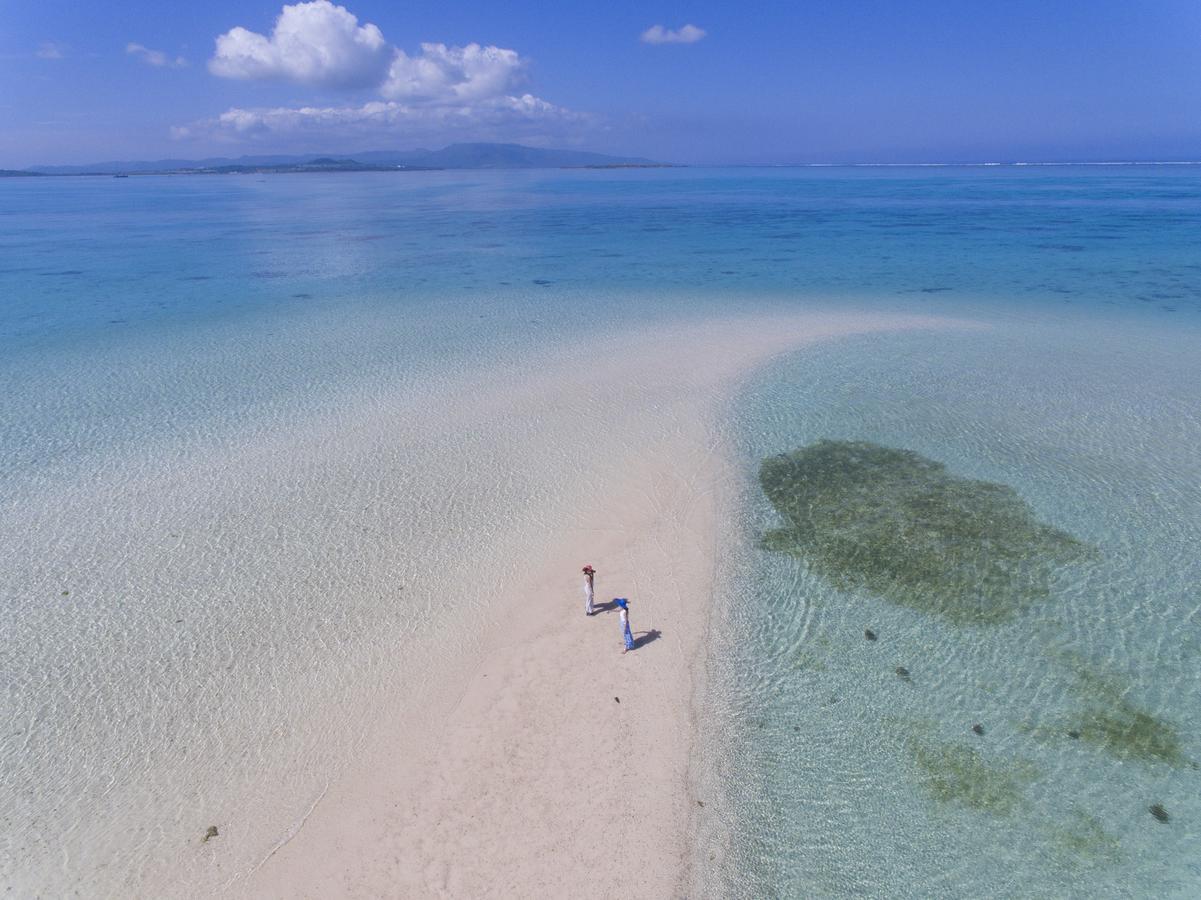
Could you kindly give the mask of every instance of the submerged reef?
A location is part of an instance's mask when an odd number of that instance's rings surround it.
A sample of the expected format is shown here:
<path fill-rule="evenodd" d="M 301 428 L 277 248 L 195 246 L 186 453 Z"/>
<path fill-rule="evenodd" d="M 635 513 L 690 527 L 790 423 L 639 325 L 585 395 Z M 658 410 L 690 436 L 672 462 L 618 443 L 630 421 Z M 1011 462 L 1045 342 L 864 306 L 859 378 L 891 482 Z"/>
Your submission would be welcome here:
<path fill-rule="evenodd" d="M 1175 725 L 1140 706 L 1132 699 L 1133 687 L 1126 677 L 1111 670 L 1101 669 L 1084 657 L 1072 652 L 1052 649 L 1048 655 L 1069 667 L 1074 678 L 1069 691 L 1082 701 L 1079 709 L 1036 726 L 1026 725 L 1022 729 L 1045 741 L 1058 741 L 1065 737 L 1091 745 L 1120 760 L 1135 760 L 1147 763 L 1164 763 L 1174 767 L 1195 766 L 1185 752 L 1184 743 Z"/>
<path fill-rule="evenodd" d="M 1174 766 L 1182 765 L 1186 760 L 1181 748 L 1179 737 L 1172 726 L 1122 699 L 1111 707 L 1095 707 L 1085 712 L 1078 720 L 1080 739 L 1100 747 L 1117 758 L 1164 762 Z"/>
<path fill-rule="evenodd" d="M 764 547 L 800 557 L 841 590 L 866 590 L 894 603 L 939 616 L 961 626 L 1005 623 L 1030 604 L 1046 598 L 1055 566 L 1087 556 L 1092 550 L 1069 534 L 1037 521 L 1028 506 L 1010 486 L 952 476 L 942 464 L 913 452 L 860 441 L 823 440 L 795 451 L 763 460 L 759 475 L 761 487 L 786 524 L 764 535 Z"/>
<path fill-rule="evenodd" d="M 826 666 L 825 659 L 820 655 L 809 650 L 801 649 L 796 652 L 794 657 L 793 668 L 822 672 L 826 671 Z"/>
<path fill-rule="evenodd" d="M 905 742 L 921 774 L 921 780 L 939 803 L 953 803 L 996 815 L 1009 815 L 1024 804 L 1023 790 L 1040 776 L 1038 770 L 1029 762 L 1019 759 L 1007 763 L 991 762 L 975 749 L 958 743 L 947 742 L 915 733 Z"/>
<path fill-rule="evenodd" d="M 1069 734 L 1076 733 L 1077 739 L 1091 744 L 1122 760 L 1135 759 L 1147 762 L 1160 762 L 1180 767 L 1188 762 L 1177 729 L 1169 722 L 1136 705 L 1130 698 L 1131 689 L 1120 679 L 1110 672 L 1099 672 L 1069 653 L 1063 657 L 1073 666 L 1077 680 L 1074 691 L 1088 703 L 1085 709 L 1071 717 Z"/>
<path fill-rule="evenodd" d="M 1079 810 L 1074 810 L 1068 823 L 1055 827 L 1051 831 L 1053 845 L 1063 852 L 1071 863 L 1104 863 L 1116 861 L 1120 848 L 1117 838 L 1105 831 L 1101 823 L 1097 818 Z"/>

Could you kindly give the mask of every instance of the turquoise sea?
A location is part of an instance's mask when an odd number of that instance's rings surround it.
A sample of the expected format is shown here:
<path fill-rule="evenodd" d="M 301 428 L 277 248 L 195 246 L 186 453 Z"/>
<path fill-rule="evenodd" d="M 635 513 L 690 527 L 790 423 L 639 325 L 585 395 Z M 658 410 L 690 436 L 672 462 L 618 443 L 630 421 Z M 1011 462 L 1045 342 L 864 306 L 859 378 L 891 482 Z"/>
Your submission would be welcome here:
<path fill-rule="evenodd" d="M 0 881 L 19 893 L 136 895 L 169 871 L 201 890 L 220 887 L 255 865 L 310 808 L 371 709 L 344 695 L 387 691 L 388 640 L 407 625 L 403 597 L 380 604 L 325 579 L 383 554 L 393 522 L 370 505 L 375 485 L 347 480 L 323 521 L 280 527 L 285 512 L 325 495 L 316 420 L 336 426 L 347 403 L 379 403 L 399 390 L 414 398 L 404 445 L 416 481 L 435 485 L 453 427 L 420 401 L 426 387 L 486 365 L 536 369 L 539 354 L 598 332 L 730 312 L 843 309 L 934 313 L 978 322 L 979 329 L 844 338 L 777 359 L 742 383 L 723 425 L 741 469 L 724 514 L 711 650 L 694 771 L 709 800 L 697 813 L 693 879 L 698 897 L 1192 897 L 1201 893 L 1201 562 L 1201 169 L 1191 166 L 593 170 L 0 180 L 0 766 Z M 862 441 L 918 453 L 957 476 L 1009 486 L 1039 521 L 1070 534 L 1090 552 L 1053 568 L 1046 593 L 1004 623 L 961 623 L 833 581 L 812 559 L 768 549 L 762 536 L 782 523 L 758 482 L 762 460 L 825 440 Z M 254 808 L 261 843 L 224 862 L 178 860 L 236 796 Z M 340 712 L 326 735 L 295 728 L 325 706 Z M 237 503 L 243 464 L 271 484 Z M 497 509 L 539 500 L 505 483 Z M 277 451 L 304 432 L 304 465 Z M 412 529 L 436 549 L 437 529 Z"/>

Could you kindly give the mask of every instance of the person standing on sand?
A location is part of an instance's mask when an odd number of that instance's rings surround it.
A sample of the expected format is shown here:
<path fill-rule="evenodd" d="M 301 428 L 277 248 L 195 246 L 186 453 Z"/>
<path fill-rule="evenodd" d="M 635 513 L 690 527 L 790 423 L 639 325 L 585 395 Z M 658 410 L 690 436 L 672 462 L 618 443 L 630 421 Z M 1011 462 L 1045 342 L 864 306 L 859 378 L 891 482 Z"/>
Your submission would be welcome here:
<path fill-rule="evenodd" d="M 594 582 L 595 570 L 590 564 L 583 567 L 584 579 L 584 592 L 586 600 L 586 615 L 591 616 L 594 612 Z"/>
<path fill-rule="evenodd" d="M 624 642 L 625 646 L 622 652 L 626 653 L 634 648 L 634 642 L 629 621 L 629 615 L 628 600 L 624 598 L 616 598 L 614 602 L 620 608 L 619 616 L 622 629 Z"/>

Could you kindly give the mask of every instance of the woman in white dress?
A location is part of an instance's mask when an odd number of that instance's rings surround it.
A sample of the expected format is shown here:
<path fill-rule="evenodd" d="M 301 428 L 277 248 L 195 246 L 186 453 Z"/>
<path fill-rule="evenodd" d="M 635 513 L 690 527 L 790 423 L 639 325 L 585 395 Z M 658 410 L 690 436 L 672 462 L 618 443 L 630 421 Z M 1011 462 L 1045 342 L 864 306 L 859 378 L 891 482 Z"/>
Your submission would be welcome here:
<path fill-rule="evenodd" d="M 586 601 L 585 610 L 587 616 L 593 615 L 594 609 L 594 583 L 595 569 L 590 565 L 583 566 L 584 580 L 584 592 Z"/>

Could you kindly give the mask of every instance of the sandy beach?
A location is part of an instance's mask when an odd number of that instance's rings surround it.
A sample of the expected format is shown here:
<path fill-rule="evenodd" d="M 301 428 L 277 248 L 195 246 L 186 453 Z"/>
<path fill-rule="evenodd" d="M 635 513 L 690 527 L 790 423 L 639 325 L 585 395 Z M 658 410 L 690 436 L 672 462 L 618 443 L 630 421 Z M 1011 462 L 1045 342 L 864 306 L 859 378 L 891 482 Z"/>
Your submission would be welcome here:
<path fill-rule="evenodd" d="M 541 348 L 537 359 L 503 354 L 487 365 L 414 373 L 366 367 L 322 401 L 269 406 L 249 430 L 238 422 L 137 444 L 137 452 L 63 469 L 14 496 L 12 524 L 0 524 L 12 585 L 28 596 L 53 596 L 17 623 L 8 665 L 39 680 L 43 705 L 29 705 L 17 752 L 68 830 L 29 811 L 20 853 L 39 862 L 11 879 L 13 887 L 118 896 L 379 897 L 679 896 L 687 880 L 689 817 L 703 799 L 690 788 L 693 701 L 701 687 L 723 492 L 734 470 L 722 415 L 739 380 L 776 354 L 846 335 L 958 325 L 919 315 L 761 314 L 677 319 Z M 627 596 L 638 648 L 623 656 L 617 615 L 610 609 L 585 617 L 580 569 L 594 564 L 600 603 Z M 305 320 L 296 329 L 348 349 L 360 345 L 362 331 Z M 44 568 L 38 550 L 51 544 L 73 565 L 64 575 Z M 80 789 L 55 778 L 64 769 L 80 772 Z"/>
<path fill-rule="evenodd" d="M 692 700 L 703 672 L 703 654 L 711 608 L 717 509 L 731 466 L 715 417 L 739 377 L 775 354 L 839 336 L 886 330 L 946 327 L 955 323 L 933 318 L 813 314 L 725 319 L 635 335 L 614 335 L 591 345 L 588 366 L 560 360 L 518 391 L 492 389 L 479 409 L 530 423 L 531 445 L 546 420 L 579 410 L 578 423 L 604 449 L 578 477 L 579 493 L 569 525 L 543 534 L 495 587 L 481 644 L 444 668 L 440 684 L 403 698 L 379 721 L 355 762 L 327 790 L 296 830 L 247 878 L 230 882 L 236 893 L 250 896 L 563 897 L 681 897 L 687 882 L 689 815 L 698 802 L 689 785 L 689 750 L 694 730 Z M 597 600 L 629 597 L 637 650 L 623 656 L 616 612 L 605 606 L 592 618 L 585 617 L 579 569 L 586 562 L 598 567 Z M 492 573 L 466 571 L 463 578 L 491 582 Z M 635 444 L 608 436 L 640 435 Z"/>

